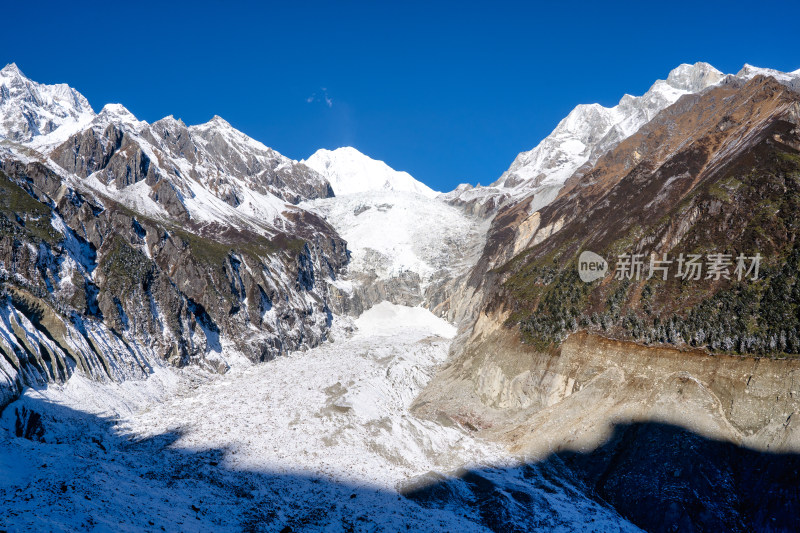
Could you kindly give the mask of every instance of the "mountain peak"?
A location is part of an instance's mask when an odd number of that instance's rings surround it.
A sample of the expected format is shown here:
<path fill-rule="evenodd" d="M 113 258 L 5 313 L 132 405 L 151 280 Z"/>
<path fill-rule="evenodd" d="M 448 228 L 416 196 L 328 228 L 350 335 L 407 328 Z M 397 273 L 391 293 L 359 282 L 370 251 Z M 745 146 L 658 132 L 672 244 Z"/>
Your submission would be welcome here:
<path fill-rule="evenodd" d="M 670 72 L 666 80 L 669 85 L 677 89 L 692 92 L 696 92 L 716 83 L 724 77 L 723 73 L 708 63 L 704 62 L 697 62 L 693 64 L 681 64 Z"/>
<path fill-rule="evenodd" d="M 0 72 L 3 76 L 8 77 L 14 76 L 25 77 L 22 72 L 16 64 L 13 62 L 6 65 Z"/>
<path fill-rule="evenodd" d="M 67 130 L 73 132 L 78 125 L 86 123 L 94 117 L 94 112 L 85 97 L 65 84 L 50 85 L 38 83 L 27 78 L 15 63 L 9 63 L 0 70 L 0 84 L 3 88 L 0 99 L 3 103 L 3 111 L 0 115 L 0 139 L 5 138 L 20 142 L 31 142 L 36 138 L 47 138 L 47 143 L 54 139 L 51 135 L 63 126 L 67 126 Z"/>
<path fill-rule="evenodd" d="M 342 195 L 384 190 L 410 192 L 431 198 L 440 194 L 413 178 L 408 172 L 396 171 L 384 162 L 370 158 L 354 148 L 349 146 L 338 148 L 334 150 L 320 149 L 307 159 L 302 162 L 328 179 L 335 194 Z"/>
<path fill-rule="evenodd" d="M 215 115 L 205 124 L 220 127 L 224 127 L 233 129 L 230 123 L 219 115 Z"/>
<path fill-rule="evenodd" d="M 242 137 L 243 138 L 247 137 L 247 135 L 233 127 L 230 122 L 218 115 L 214 115 L 208 122 L 204 122 L 201 124 L 196 124 L 193 126 L 189 126 L 189 129 L 200 132 L 205 132 L 208 134 L 216 132 L 219 133 L 234 134 Z M 253 142 L 257 142 L 253 138 Z"/>
<path fill-rule="evenodd" d="M 643 96 L 624 95 L 616 107 L 607 108 L 597 104 L 579 104 L 559 123 L 555 129 L 532 150 L 520 153 L 506 172 L 491 185 L 517 189 L 515 194 L 528 194 L 535 190 L 551 189 L 560 186 L 585 163 L 594 161 L 603 153 L 633 133 L 684 94 L 698 92 L 717 83 L 723 78 L 723 74 L 708 63 L 698 62 L 694 64 L 681 64 L 670 72 L 666 80 L 657 80 Z"/>
<path fill-rule="evenodd" d="M 115 103 L 109 103 L 104 106 L 98 115 L 99 116 L 108 117 L 112 117 L 116 119 L 120 119 L 126 122 L 139 122 L 135 115 L 121 104 Z"/>
<path fill-rule="evenodd" d="M 770 76 L 778 78 L 787 75 L 784 73 L 773 69 L 760 67 L 745 63 L 738 73 L 737 72 L 736 77 L 748 79 L 760 75 Z M 795 73 L 789 73 L 790 76 Z"/>
<path fill-rule="evenodd" d="M 174 126 L 186 127 L 185 123 L 179 118 L 175 118 L 174 114 L 170 114 L 155 122 L 154 124 L 158 124 Z"/>

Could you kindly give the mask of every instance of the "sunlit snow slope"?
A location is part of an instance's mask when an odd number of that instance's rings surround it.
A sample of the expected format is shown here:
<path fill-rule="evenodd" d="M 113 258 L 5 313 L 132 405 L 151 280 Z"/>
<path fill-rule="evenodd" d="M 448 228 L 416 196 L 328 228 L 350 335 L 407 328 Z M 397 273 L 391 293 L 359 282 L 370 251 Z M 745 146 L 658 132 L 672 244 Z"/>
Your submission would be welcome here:
<path fill-rule="evenodd" d="M 382 161 L 372 159 L 351 147 L 343 147 L 332 151 L 321 148 L 306 160 L 302 162 L 328 179 L 335 194 L 339 196 L 368 191 L 378 191 L 382 190 L 412 192 L 431 198 L 440 194 L 414 178 L 406 172 L 395 170 Z"/>

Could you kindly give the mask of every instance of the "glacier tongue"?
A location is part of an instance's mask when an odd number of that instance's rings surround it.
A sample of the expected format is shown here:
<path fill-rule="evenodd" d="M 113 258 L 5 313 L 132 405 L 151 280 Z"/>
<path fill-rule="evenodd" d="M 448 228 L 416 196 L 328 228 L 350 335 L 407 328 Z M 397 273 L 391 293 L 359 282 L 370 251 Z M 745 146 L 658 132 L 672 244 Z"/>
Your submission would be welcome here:
<path fill-rule="evenodd" d="M 347 320 L 335 326 L 336 342 L 305 352 L 297 352 L 264 365 L 242 366 L 195 389 L 189 387 L 177 392 L 172 399 L 126 419 L 121 427 L 142 438 L 182 428 L 182 436 L 174 445 L 185 449 L 222 448 L 233 451 L 226 459 L 229 468 L 288 473 L 298 471 L 392 489 L 397 482 L 433 469 L 442 471 L 500 456 L 499 450 L 468 437 L 467 433 L 413 417 L 407 409 L 437 366 L 446 359 L 449 341 L 456 329 L 422 308 L 408 308 L 383 302 L 368 310 L 351 325 Z M 357 328 L 356 333 L 348 338 L 345 327 Z"/>

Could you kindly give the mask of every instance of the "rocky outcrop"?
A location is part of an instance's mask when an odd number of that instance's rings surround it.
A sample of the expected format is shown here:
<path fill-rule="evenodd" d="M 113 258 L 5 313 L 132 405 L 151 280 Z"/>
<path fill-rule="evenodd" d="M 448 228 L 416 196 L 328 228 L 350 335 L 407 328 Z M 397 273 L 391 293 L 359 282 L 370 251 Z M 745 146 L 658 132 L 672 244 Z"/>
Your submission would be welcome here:
<path fill-rule="evenodd" d="M 796 497 L 796 486 L 784 474 L 797 468 L 800 433 L 795 419 L 799 410 L 800 361 L 710 354 L 705 351 L 646 346 L 581 332 L 569 336 L 556 352 L 544 353 L 520 342 L 519 337 L 504 327 L 505 316 L 482 316 L 465 346 L 415 401 L 414 411 L 435 419 L 452 421 L 503 444 L 529 464 L 565 465 L 595 493 L 640 527 L 654 531 L 696 527 L 742 531 L 762 528 L 771 518 L 785 525 L 797 518 L 788 506 Z"/>
<path fill-rule="evenodd" d="M 395 304 L 414 307 L 424 303 L 424 298 L 420 276 L 412 272 L 404 272 L 394 277 L 382 279 L 373 274 L 357 273 L 349 275 L 346 282 L 331 286 L 331 309 L 336 313 L 357 316 L 380 302 L 387 301 Z"/>

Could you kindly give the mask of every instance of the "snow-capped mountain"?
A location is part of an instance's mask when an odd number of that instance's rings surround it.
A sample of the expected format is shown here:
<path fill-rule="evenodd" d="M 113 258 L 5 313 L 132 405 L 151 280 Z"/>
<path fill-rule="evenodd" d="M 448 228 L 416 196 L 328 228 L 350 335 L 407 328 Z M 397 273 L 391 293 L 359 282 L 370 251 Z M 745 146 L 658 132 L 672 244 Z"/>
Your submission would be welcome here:
<path fill-rule="evenodd" d="M 168 181 L 179 193 L 179 201 L 171 205 L 160 204 L 164 209 L 184 212 L 190 218 L 227 224 L 272 222 L 284 208 L 284 202 L 295 203 L 303 199 L 330 196 L 330 186 L 323 177 L 306 166 L 283 156 L 234 128 L 222 118 L 216 117 L 204 124 L 188 127 L 180 120 L 170 116 L 150 124 L 139 120 L 121 104 L 108 104 L 83 129 L 73 134 L 63 143 L 42 148 L 49 158 L 66 170 L 83 178 L 93 177 L 103 185 L 114 185 L 104 193 L 125 198 L 124 189 L 143 180 L 152 188 L 163 180 Z M 132 158 L 138 161 L 138 168 L 127 169 L 121 181 L 110 182 L 111 177 L 119 178 L 118 165 L 128 166 Z M 113 138 L 118 142 L 106 150 L 106 143 Z M 248 215 L 254 216 L 253 220 L 243 221 Z M 52 134 L 60 135 L 60 128 Z M 154 205 L 152 212 L 159 212 Z"/>
<path fill-rule="evenodd" d="M 11 347 L 29 355 L 20 362 L 12 358 L 0 360 L 0 402 L 14 396 L 22 387 L 66 380 L 79 368 L 95 379 L 120 379 L 146 376 L 154 365 L 194 365 L 223 372 L 230 361 L 243 356 L 257 361 L 322 342 L 329 328 L 328 283 L 347 262 L 345 244 L 332 227 L 316 215 L 293 205 L 303 200 L 331 196 L 330 184 L 319 173 L 257 142 L 218 117 L 192 128 L 170 116 L 151 124 L 137 118 L 121 104 L 108 104 L 96 115 L 84 97 L 65 85 L 41 85 L 26 78 L 14 64 L 2 69 L 0 120 L 0 191 L 13 201 L 0 204 L 0 280 L 22 292 L 10 301 L 0 297 L 1 336 L 10 331 L 25 332 L 8 336 Z M 36 306 L 58 326 L 58 333 L 27 319 L 20 309 L 23 301 Z M 33 350 L 18 348 L 30 342 Z M 24 254 L 15 251 L 21 242 Z"/>
<path fill-rule="evenodd" d="M 335 194 L 339 196 L 368 191 L 378 191 L 382 190 L 412 192 L 431 198 L 441 194 L 418 181 L 406 172 L 396 171 L 384 162 L 372 159 L 351 147 L 343 147 L 335 150 L 320 149 L 306 160 L 301 161 L 324 176 L 331 184 Z"/>
<path fill-rule="evenodd" d="M 512 449 L 534 456 L 564 447 L 573 458 L 587 454 L 571 464 L 582 478 L 626 517 L 645 530 L 792 530 L 799 517 L 787 498 L 776 503 L 776 495 L 793 492 L 797 480 L 784 474 L 797 463 L 799 429 L 786 421 L 800 410 L 800 401 L 786 378 L 800 371 L 795 355 L 800 351 L 800 317 L 794 311 L 800 303 L 798 291 L 800 180 L 800 95 L 790 87 L 797 76 L 747 68 L 739 75 L 726 77 L 705 90 L 680 98 L 598 159 L 589 169 L 572 174 L 552 204 L 532 210 L 529 198 L 509 202 L 494 218 L 483 254 L 469 280 L 485 289 L 462 345 L 455 345 L 450 359 L 415 403 L 430 416 L 460 419 L 469 411 L 473 425 L 501 431 Z M 720 278 L 688 283 L 672 270 L 662 278 L 652 271 L 635 284 L 615 276 L 613 266 L 599 283 L 582 283 L 576 274 L 586 250 L 612 260 L 620 253 L 673 259 L 692 252 L 756 255 L 767 267 L 755 278 Z M 757 514 L 726 503 L 746 501 Z M 699 463 L 708 468 L 702 473 L 691 471 Z M 550 427 L 560 434 L 555 439 L 547 435 Z M 772 369 L 760 364 L 774 360 Z"/>
<path fill-rule="evenodd" d="M 94 112 L 85 97 L 65 84 L 46 85 L 29 80 L 13 62 L 0 70 L 0 139 L 9 139 L 13 141 L 26 142 L 32 141 L 36 137 L 46 137 L 58 129 L 63 128 L 74 132 L 93 118 Z"/>
<path fill-rule="evenodd" d="M 578 106 L 537 149 L 523 153 L 492 187 L 461 187 L 445 196 L 351 148 L 316 152 L 306 163 L 288 159 L 217 118 L 191 127 L 171 116 L 150 124 L 115 103 L 95 114 L 73 89 L 36 85 L 10 66 L 4 69 L 2 93 L 11 103 L 0 111 L 0 410 L 0 497 L 11 510 L 0 514 L 0 529 L 152 529 L 279 530 L 636 531 L 635 524 L 717 530 L 771 528 L 770 512 L 796 523 L 792 501 L 796 488 L 772 445 L 799 441 L 789 415 L 800 410 L 787 378 L 799 372 L 797 360 L 722 357 L 682 350 L 652 352 L 652 343 L 672 342 L 678 307 L 656 324 L 650 318 L 671 294 L 687 305 L 686 291 L 670 290 L 650 301 L 635 284 L 621 283 L 629 308 L 646 314 L 588 313 L 609 300 L 602 286 L 575 290 L 570 254 L 587 242 L 604 243 L 609 253 L 636 243 L 637 251 L 658 242 L 678 253 L 710 242 L 749 245 L 754 234 L 784 248 L 769 270 L 769 297 L 754 312 L 793 296 L 787 282 L 795 276 L 799 97 L 751 66 L 727 78 L 707 64 L 683 65 L 638 98 L 626 95 L 616 107 Z M 753 344 L 752 322 L 729 322 L 716 304 L 686 320 L 704 329 L 741 327 Z M 492 220 L 471 216 L 454 204 L 472 199 L 509 204 Z M 783 332 L 792 309 L 776 316 L 775 342 L 799 347 L 795 327 Z M 639 420 L 674 424 L 719 440 L 680 440 L 680 432 L 643 426 Z M 752 451 L 736 445 L 764 444 L 778 461 L 763 469 Z M 579 337 L 551 352 L 563 332 L 580 324 L 584 341 Z M 642 333 L 647 344 L 630 343 L 607 323 Z M 459 331 L 423 306 L 442 316 L 476 318 Z M 742 512 L 740 501 L 752 501 L 759 513 Z M 769 75 L 793 84 L 798 73 Z M 523 345 L 524 334 L 549 343 Z M 751 303 L 719 292 L 735 305 Z M 784 462 L 795 469 L 796 453 Z"/>
<path fill-rule="evenodd" d="M 758 75 L 761 75 L 773 78 L 796 91 L 800 90 L 800 69 L 791 72 L 785 73 L 774 69 L 758 67 L 749 64 L 745 64 L 741 70 L 735 75 L 729 75 L 725 78 L 736 78 L 744 80 L 748 80 Z"/>
<path fill-rule="evenodd" d="M 535 211 L 551 202 L 569 177 L 595 163 L 600 157 L 651 120 L 660 112 L 677 101 L 681 96 L 696 93 L 733 78 L 745 80 L 759 74 L 773 77 L 794 89 L 800 88 L 800 70 L 788 73 L 745 65 L 737 75 L 726 75 L 707 63 L 699 62 L 692 65 L 682 64 L 670 72 L 666 80 L 657 80 L 645 94 L 639 97 L 624 95 L 616 106 L 609 108 L 596 104 L 582 104 L 573 109 L 557 126 L 554 130 L 533 149 L 519 154 L 505 173 L 488 187 L 463 185 L 444 196 L 447 200 L 460 205 L 471 205 L 473 210 L 492 213 L 499 206 L 512 199 L 534 196 L 530 210 Z"/>
<path fill-rule="evenodd" d="M 141 169 L 126 169 L 127 183 L 117 183 L 115 189 L 120 190 L 149 176 L 151 186 L 164 177 L 179 189 L 184 199 L 195 199 L 199 205 L 192 214 L 201 219 L 209 218 L 204 211 L 220 214 L 213 219 L 224 224 L 226 215 L 235 221 L 241 217 L 235 212 L 220 213 L 215 198 L 235 208 L 247 204 L 238 211 L 253 211 L 257 221 L 263 220 L 264 213 L 257 204 L 270 205 L 271 220 L 284 202 L 296 203 L 304 199 L 331 196 L 331 189 L 324 178 L 306 166 L 288 158 L 237 130 L 217 115 L 207 123 L 188 127 L 180 120 L 170 116 L 150 124 L 137 118 L 121 104 L 107 104 L 96 114 L 85 97 L 65 84 L 46 85 L 29 80 L 13 62 L 0 70 L 0 138 L 37 150 L 68 171 L 84 178 L 102 170 L 111 175 L 116 169 L 114 163 L 136 153 Z M 112 137 L 115 141 L 107 154 L 100 154 Z M 103 190 L 123 200 L 129 195 Z M 108 184 L 101 172 L 95 176 L 101 183 Z M 197 191 L 197 183 L 205 190 Z"/>
<path fill-rule="evenodd" d="M 707 63 L 697 63 L 693 65 L 684 64 L 671 71 L 666 80 L 657 80 L 643 96 L 637 97 L 625 94 L 616 107 L 607 108 L 597 104 L 579 105 L 564 118 L 550 135 L 531 151 L 519 154 L 508 170 L 492 185 L 512 189 L 522 185 L 527 189 L 542 185 L 563 183 L 583 164 L 593 160 L 623 139 L 631 135 L 663 109 L 675 102 L 681 95 L 699 91 L 719 81 L 723 77 L 722 73 Z"/>

